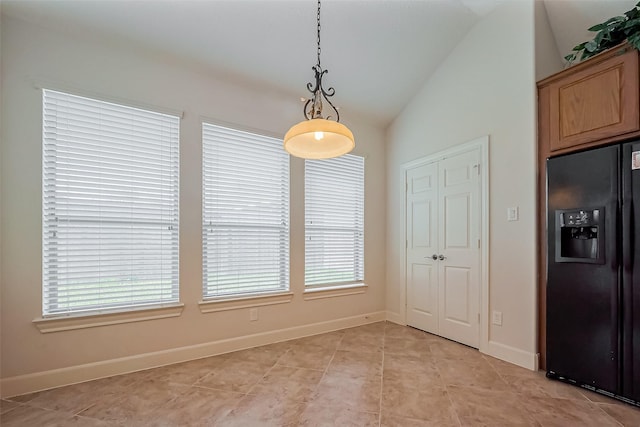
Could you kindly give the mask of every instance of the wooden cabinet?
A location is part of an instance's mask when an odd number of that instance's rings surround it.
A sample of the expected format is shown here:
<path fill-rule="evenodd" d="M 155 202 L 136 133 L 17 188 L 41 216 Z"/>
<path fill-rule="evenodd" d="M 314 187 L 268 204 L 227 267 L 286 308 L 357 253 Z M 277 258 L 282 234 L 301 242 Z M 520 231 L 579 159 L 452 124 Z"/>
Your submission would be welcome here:
<path fill-rule="evenodd" d="M 638 66 L 639 61 L 638 51 L 627 45 L 622 45 L 600 54 L 538 82 L 538 213 L 537 217 L 538 253 L 538 343 L 540 355 L 540 367 L 544 368 L 546 364 L 546 266 L 547 248 L 546 221 L 546 159 L 554 156 L 640 137 L 640 96 Z"/>
<path fill-rule="evenodd" d="M 545 141 L 550 152 L 581 146 L 608 139 L 640 130 L 639 97 L 638 52 L 631 47 L 624 45 L 595 56 L 589 60 L 565 70 L 538 83 L 540 123 L 546 125 L 546 129 L 541 129 L 541 142 Z"/>

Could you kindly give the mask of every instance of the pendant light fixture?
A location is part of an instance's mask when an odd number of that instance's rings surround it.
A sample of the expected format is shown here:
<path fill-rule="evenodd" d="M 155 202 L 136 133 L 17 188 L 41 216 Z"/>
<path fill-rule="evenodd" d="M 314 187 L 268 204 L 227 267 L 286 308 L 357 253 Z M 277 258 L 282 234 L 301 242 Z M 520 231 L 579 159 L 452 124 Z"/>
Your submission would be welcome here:
<path fill-rule="evenodd" d="M 320 59 L 321 50 L 320 43 L 320 0 L 317 1 L 317 64 L 312 67 L 315 74 L 315 85 L 311 82 L 307 84 L 307 90 L 312 93 L 312 98 L 306 100 L 303 109 L 305 120 L 291 127 L 284 137 L 284 149 L 292 155 L 307 159 L 326 159 L 341 156 L 351 151 L 355 146 L 353 134 L 347 127 L 339 122 L 340 118 L 338 110 L 329 99 L 335 94 L 335 89 L 332 87 L 325 90 L 322 85 L 322 78 L 329 71 L 322 69 Z M 328 103 L 335 113 L 335 120 L 331 116 L 323 117 L 323 98 Z"/>

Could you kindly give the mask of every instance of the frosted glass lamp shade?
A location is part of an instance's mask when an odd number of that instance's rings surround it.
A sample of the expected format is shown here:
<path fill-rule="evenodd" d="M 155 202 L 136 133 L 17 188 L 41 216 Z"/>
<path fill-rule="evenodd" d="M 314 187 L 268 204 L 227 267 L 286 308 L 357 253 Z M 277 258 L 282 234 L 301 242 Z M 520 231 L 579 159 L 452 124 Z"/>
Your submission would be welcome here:
<path fill-rule="evenodd" d="M 355 146 L 354 136 L 350 130 L 342 124 L 335 121 L 323 119 L 312 119 L 310 120 L 305 120 L 291 127 L 284 137 L 284 149 L 292 155 L 298 157 L 308 159 L 324 159 L 336 157 L 349 153 Z"/>

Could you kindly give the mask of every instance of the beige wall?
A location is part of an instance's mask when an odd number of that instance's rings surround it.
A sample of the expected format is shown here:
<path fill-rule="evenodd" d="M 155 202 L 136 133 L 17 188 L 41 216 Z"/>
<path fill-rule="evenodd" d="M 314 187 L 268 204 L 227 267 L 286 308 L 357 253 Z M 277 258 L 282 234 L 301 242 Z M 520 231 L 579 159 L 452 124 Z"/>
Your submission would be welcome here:
<path fill-rule="evenodd" d="M 399 318 L 405 301 L 401 301 L 403 282 L 403 257 L 404 245 L 402 212 L 404 191 L 402 164 L 485 135 L 489 135 L 490 168 L 489 179 L 490 194 L 489 293 L 488 309 L 503 311 L 503 325 L 489 327 L 485 351 L 499 357 L 533 369 L 536 360 L 535 223 L 535 127 L 536 105 L 534 75 L 534 7 L 531 1 L 504 2 L 477 24 L 444 62 L 388 130 L 387 141 L 387 309 L 392 317 Z M 520 221 L 506 222 L 507 207 L 519 207 Z"/>
<path fill-rule="evenodd" d="M 269 332 L 282 331 L 267 338 L 241 341 L 240 346 L 372 320 L 371 314 L 384 312 L 385 249 L 385 196 L 384 131 L 376 125 L 343 111 L 344 118 L 357 137 L 356 153 L 366 157 L 365 232 L 365 279 L 370 288 L 363 294 L 308 301 L 303 301 L 304 250 L 303 161 L 291 158 L 291 288 L 295 295 L 291 303 L 259 307 L 259 321 L 249 322 L 248 308 L 201 315 L 197 305 L 201 297 L 201 121 L 204 117 L 281 135 L 302 116 L 299 95 L 270 92 L 190 64 L 157 54 L 133 50 L 125 44 L 91 39 L 72 38 L 15 20 L 2 17 L 2 123 L 7 124 L 2 129 L 2 307 L 2 355 L 1 375 L 4 385 L 14 391 L 42 387 L 42 374 L 51 373 L 47 386 L 93 376 L 92 368 L 112 359 L 139 360 L 133 364 L 121 363 L 100 373 L 144 367 L 136 355 L 158 354 L 183 347 L 198 348 L 200 356 L 208 347 L 204 344 L 240 337 L 260 337 Z M 186 306 L 180 317 L 45 334 L 40 333 L 31 321 L 41 315 L 41 108 L 41 92 L 37 86 L 69 89 L 87 95 L 185 113 L 181 125 L 181 197 L 180 274 L 181 300 Z M 305 76 L 301 76 L 300 89 L 304 92 Z M 82 376 L 73 367 L 84 366 Z M 170 357 L 150 360 L 171 361 Z M 314 328 L 294 328 L 314 324 Z M 12 394 L 5 387 L 3 395 Z"/>
<path fill-rule="evenodd" d="M 0 98 L 2 93 L 2 81 L 1 77 L 4 73 L 2 55 L 2 41 L 1 20 L 0 23 Z M 3 201 L 1 196 L 3 191 L 2 176 L 0 172 L 0 242 L 2 242 L 2 211 Z M 0 102 L 0 168 L 2 164 L 2 142 L 3 140 L 2 135 L 3 130 L 2 121 L 2 102 Z M 0 310 L 2 306 L 2 288 L 1 284 L 2 280 L 2 246 L 0 243 Z M 2 343 L 0 338 L 0 368 L 2 364 Z M 1 334 L 2 323 L 1 314 L 0 317 L 0 332 Z M 1 17 L 2 6 L 2 2 L 0 2 L 0 15 Z"/>
<path fill-rule="evenodd" d="M 562 56 L 558 50 L 549 21 L 545 4 L 542 0 L 535 0 L 535 77 L 537 82 L 563 69 L 563 63 Z"/>

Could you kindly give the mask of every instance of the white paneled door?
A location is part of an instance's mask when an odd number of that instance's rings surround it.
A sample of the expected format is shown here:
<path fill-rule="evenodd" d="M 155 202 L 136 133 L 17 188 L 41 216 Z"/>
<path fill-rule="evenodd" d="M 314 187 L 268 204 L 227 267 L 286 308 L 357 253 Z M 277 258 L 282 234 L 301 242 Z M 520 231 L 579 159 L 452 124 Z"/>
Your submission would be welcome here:
<path fill-rule="evenodd" d="M 407 170 L 407 194 L 406 219 L 407 241 L 407 302 L 412 302 L 407 304 L 407 324 L 429 332 L 437 333 L 439 305 L 438 300 L 438 260 L 431 257 L 438 252 L 438 163 L 432 163 Z"/>
<path fill-rule="evenodd" d="M 408 169 L 406 173 L 406 232 L 407 324 L 476 348 L 479 344 L 480 276 L 480 179 L 479 175 L 480 149 L 476 149 Z"/>

